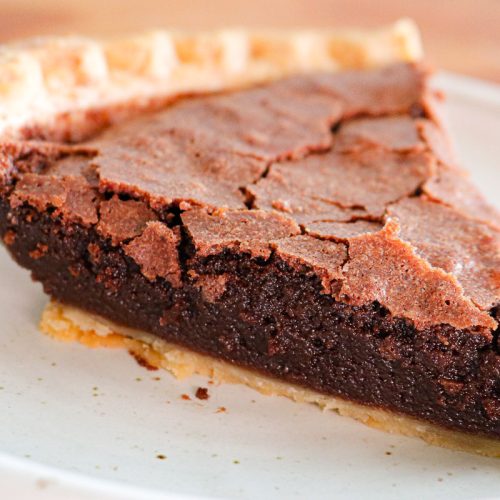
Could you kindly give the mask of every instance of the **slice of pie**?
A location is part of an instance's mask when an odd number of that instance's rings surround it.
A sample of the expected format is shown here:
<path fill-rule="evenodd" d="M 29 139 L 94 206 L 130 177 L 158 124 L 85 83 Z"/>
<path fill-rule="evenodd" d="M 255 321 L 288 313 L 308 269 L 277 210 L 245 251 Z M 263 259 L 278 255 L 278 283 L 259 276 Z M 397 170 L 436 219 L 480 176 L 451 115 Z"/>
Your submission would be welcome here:
<path fill-rule="evenodd" d="M 79 340 L 89 345 L 124 346 L 153 365 L 165 367 L 180 376 L 201 372 L 222 381 L 242 382 L 263 391 L 319 404 L 388 431 L 419 436 L 429 442 L 500 457 L 500 358 L 498 342 L 500 311 L 500 218 L 456 164 L 437 109 L 442 96 L 428 89 L 428 73 L 421 64 L 418 35 L 409 21 L 377 32 L 223 33 L 192 35 L 157 33 L 109 42 L 70 38 L 42 40 L 5 47 L 0 54 L 0 232 L 11 255 L 39 281 L 52 299 L 42 318 L 42 331 L 58 338 Z"/>

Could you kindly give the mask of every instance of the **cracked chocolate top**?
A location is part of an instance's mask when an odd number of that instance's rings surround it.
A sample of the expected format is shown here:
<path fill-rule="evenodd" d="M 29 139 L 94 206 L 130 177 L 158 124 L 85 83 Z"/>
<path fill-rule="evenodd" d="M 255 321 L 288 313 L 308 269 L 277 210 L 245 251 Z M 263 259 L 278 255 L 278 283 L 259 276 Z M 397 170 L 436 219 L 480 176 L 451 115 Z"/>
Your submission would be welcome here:
<path fill-rule="evenodd" d="M 259 259 L 281 259 L 302 271 L 318 274 L 325 292 L 346 303 L 360 305 L 377 301 L 395 316 L 406 318 L 420 328 L 446 323 L 457 328 L 496 329 L 496 323 L 490 312 L 500 301 L 500 217 L 471 184 L 465 173 L 458 168 L 435 108 L 440 98 L 426 87 L 426 73 L 417 65 L 401 64 L 378 70 L 296 76 L 258 87 L 223 94 L 181 99 L 164 110 L 113 126 L 90 142 L 76 146 L 30 143 L 4 145 L 0 166 L 0 177 L 9 188 L 11 205 L 27 204 L 73 223 L 91 227 L 134 260 L 148 279 L 165 279 L 177 288 L 189 276 L 183 276 L 177 253 L 183 237 L 189 240 L 195 260 L 227 252 L 244 253 Z"/>

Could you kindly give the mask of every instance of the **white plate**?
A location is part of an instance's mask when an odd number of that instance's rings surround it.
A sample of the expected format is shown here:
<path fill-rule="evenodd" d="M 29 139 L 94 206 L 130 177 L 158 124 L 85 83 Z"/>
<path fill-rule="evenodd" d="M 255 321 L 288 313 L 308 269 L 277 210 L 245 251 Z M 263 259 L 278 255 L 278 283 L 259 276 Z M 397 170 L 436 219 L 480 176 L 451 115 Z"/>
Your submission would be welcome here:
<path fill-rule="evenodd" d="M 415 440 L 385 434 L 312 406 L 295 404 L 285 399 L 264 397 L 242 386 L 209 386 L 210 398 L 207 402 L 181 400 L 181 394 L 192 394 L 198 386 L 206 386 L 206 380 L 198 378 L 179 383 L 166 373 L 145 371 L 126 352 L 107 350 L 90 351 L 82 346 L 52 341 L 37 332 L 37 321 L 46 300 L 39 285 L 31 283 L 27 272 L 13 264 L 2 248 L 0 255 L 0 487 L 3 498 L 174 498 L 192 496 L 207 498 L 407 498 L 493 498 L 500 493 L 500 461 L 434 448 Z M 437 82 L 448 91 L 451 128 L 462 160 L 494 203 L 498 201 L 500 144 L 500 89 L 494 86 L 452 75 L 440 75 Z M 220 406 L 228 408 L 226 413 L 216 413 Z"/>

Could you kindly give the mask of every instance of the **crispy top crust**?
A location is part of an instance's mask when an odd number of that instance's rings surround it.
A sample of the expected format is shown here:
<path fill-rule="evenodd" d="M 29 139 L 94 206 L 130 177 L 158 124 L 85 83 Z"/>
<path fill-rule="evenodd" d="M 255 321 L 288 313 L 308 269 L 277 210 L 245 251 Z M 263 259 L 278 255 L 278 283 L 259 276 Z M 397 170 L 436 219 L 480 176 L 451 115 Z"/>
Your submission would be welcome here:
<path fill-rule="evenodd" d="M 41 136 L 79 140 L 102 126 L 142 109 L 161 104 L 170 97 L 180 94 L 205 92 L 244 86 L 276 79 L 290 74 L 324 70 L 328 71 L 379 66 L 398 61 L 412 61 L 422 57 L 418 30 L 410 20 L 402 20 L 389 27 L 374 31 L 332 31 L 254 32 L 231 30 L 195 34 L 159 31 L 118 39 L 103 41 L 79 37 L 46 38 L 34 39 L 0 47 L 0 135 L 12 137 Z M 105 108 L 105 113 L 96 114 L 94 110 Z"/>
<path fill-rule="evenodd" d="M 137 262 L 147 280 L 162 277 L 176 287 L 183 281 L 177 255 L 179 236 L 187 237 L 196 258 L 201 260 L 229 252 L 242 253 L 258 259 L 278 259 L 320 277 L 323 292 L 352 305 L 379 302 L 395 316 L 411 320 L 419 329 L 446 323 L 460 329 L 475 327 L 487 334 L 498 325 L 490 313 L 500 300 L 500 217 L 474 190 L 463 172 L 456 167 L 445 133 L 429 108 L 426 72 L 417 64 L 398 64 L 368 71 L 298 75 L 243 90 L 180 100 L 162 110 L 113 126 L 89 142 L 76 146 L 24 142 L 5 146 L 2 176 L 13 179 L 10 206 L 30 205 L 42 211 L 50 208 L 53 216 L 95 228 L 100 235 Z"/>
<path fill-rule="evenodd" d="M 26 204 L 69 222 L 91 227 L 137 262 L 147 280 L 160 277 L 180 287 L 182 275 L 177 256 L 181 235 L 188 236 L 199 260 L 228 251 L 248 254 L 257 259 L 278 258 L 318 274 L 325 292 L 342 301 L 357 305 L 378 301 L 394 315 L 409 319 L 420 329 L 443 323 L 459 328 L 495 329 L 497 324 L 490 313 L 500 300 L 500 222 L 498 214 L 474 189 L 454 159 L 436 109 L 436 96 L 426 88 L 426 72 L 418 65 L 385 63 L 418 58 L 421 50 L 413 24 L 404 21 L 387 30 L 367 34 L 310 32 L 278 34 L 221 33 L 191 36 L 158 32 L 121 41 L 102 42 L 71 38 L 30 42 L 5 48 L 0 55 L 0 134 L 25 138 L 36 136 L 78 140 L 117 120 L 161 104 L 163 110 L 113 126 L 89 142 L 75 147 L 47 142 L 3 142 L 0 158 L 0 178 L 8 187 L 11 207 Z M 165 101 L 178 94 L 235 88 L 246 87 L 238 91 L 178 100 L 165 108 Z M 342 71 L 336 69 L 384 66 L 370 71 Z"/>

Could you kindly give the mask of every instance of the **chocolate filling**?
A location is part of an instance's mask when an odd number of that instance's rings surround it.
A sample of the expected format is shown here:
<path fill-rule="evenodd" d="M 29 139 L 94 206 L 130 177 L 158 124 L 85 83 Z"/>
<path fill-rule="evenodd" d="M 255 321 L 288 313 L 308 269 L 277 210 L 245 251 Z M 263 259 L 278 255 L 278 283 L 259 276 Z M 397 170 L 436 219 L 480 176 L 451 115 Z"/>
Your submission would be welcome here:
<path fill-rule="evenodd" d="M 324 393 L 417 417 L 453 429 L 500 438 L 500 357 L 498 353 L 498 215 L 472 188 L 463 173 L 455 166 L 441 129 L 429 113 L 419 70 L 405 65 L 381 71 L 297 77 L 254 89 L 184 101 L 158 113 L 110 129 L 89 143 L 75 147 L 43 143 L 4 145 L 0 157 L 0 234 L 15 259 L 30 270 L 51 297 L 189 348 Z"/>
<path fill-rule="evenodd" d="M 33 278 L 43 283 L 45 292 L 60 301 L 101 315 L 121 324 L 151 332 L 171 342 L 328 394 L 403 413 L 450 428 L 500 437 L 500 421 L 497 404 L 500 387 L 500 362 L 494 343 L 476 333 L 444 325 L 418 330 L 408 321 L 395 318 L 377 303 L 359 307 L 340 303 L 325 293 L 319 278 L 305 266 L 299 272 L 273 254 L 267 259 L 229 252 L 196 260 L 190 258 L 193 251 L 188 238 L 184 238 L 181 247 L 184 286 L 176 289 L 162 277 L 152 281 L 145 278 L 136 262 L 92 230 L 73 224 L 69 225 L 23 206 L 9 216 L 17 220 L 16 235 L 10 249 L 20 265 L 31 268 Z M 196 279 L 189 278 L 196 275 L 213 277 L 226 276 L 225 289 L 215 301 L 205 299 Z M 8 207 L 4 200 L 0 205 L 1 231 L 5 235 Z M 46 248 L 42 256 L 32 257 L 32 248 Z M 89 254 L 88 247 L 94 248 L 94 257 Z"/>

